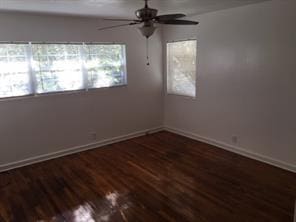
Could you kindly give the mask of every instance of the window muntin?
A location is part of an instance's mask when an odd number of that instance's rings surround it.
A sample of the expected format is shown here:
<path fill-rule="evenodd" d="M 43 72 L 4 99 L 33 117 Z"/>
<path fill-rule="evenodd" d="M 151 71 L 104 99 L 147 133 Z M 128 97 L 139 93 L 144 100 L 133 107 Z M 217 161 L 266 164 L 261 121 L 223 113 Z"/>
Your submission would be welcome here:
<path fill-rule="evenodd" d="M 197 45 L 196 40 L 185 40 L 187 41 L 182 41 L 167 43 L 167 92 L 170 94 L 182 95 L 186 96 L 195 97 L 196 95 L 196 51 Z"/>
<path fill-rule="evenodd" d="M 21 96 L 31 94 L 30 80 L 29 71 L 28 61 L 27 46 L 26 44 L 0 44 L 0 97 L 5 98 L 3 97 L 8 97 Z"/>
<path fill-rule="evenodd" d="M 88 83 L 88 88 L 96 88 L 112 86 L 118 85 L 122 85 L 126 83 L 125 78 L 125 45 L 105 45 L 85 44 L 86 62 L 85 64 L 88 75 L 87 77 Z"/>
<path fill-rule="evenodd" d="M 49 43 L 39 44 L 35 43 L 13 44 L 0 43 L 0 98 L 20 96 L 32 94 L 36 94 L 93 88 L 97 88 L 122 85 L 126 85 L 126 70 L 125 45 L 119 44 L 91 44 L 79 43 L 75 44 Z"/>

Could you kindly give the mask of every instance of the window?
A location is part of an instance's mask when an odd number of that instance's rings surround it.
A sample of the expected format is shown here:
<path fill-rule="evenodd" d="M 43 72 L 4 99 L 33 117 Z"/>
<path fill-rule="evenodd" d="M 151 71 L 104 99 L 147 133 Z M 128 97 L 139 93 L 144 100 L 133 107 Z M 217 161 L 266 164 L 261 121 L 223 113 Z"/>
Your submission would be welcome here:
<path fill-rule="evenodd" d="M 80 45 L 66 44 L 32 44 L 33 64 L 33 71 L 35 75 L 36 81 L 36 92 L 39 93 L 56 92 L 61 91 L 74 90 L 83 89 L 83 81 L 82 68 L 80 56 Z"/>
<path fill-rule="evenodd" d="M 85 44 L 86 54 L 86 67 L 88 75 L 88 88 L 94 88 L 105 87 L 125 84 L 125 45 L 103 45 Z"/>
<path fill-rule="evenodd" d="M 62 44 L 57 43 L 51 44 L 46 44 L 28 43 L 26 44 L 0 44 L 0 98 L 9 97 L 20 96 L 32 94 L 39 94 L 53 92 L 60 92 L 64 91 L 115 86 L 126 84 L 126 69 L 125 46 L 120 44 Z"/>
<path fill-rule="evenodd" d="M 196 40 L 190 40 L 186 41 L 181 41 L 177 42 L 167 43 L 167 92 L 170 94 L 174 94 L 195 97 L 196 93 L 196 51 L 197 45 Z"/>
<path fill-rule="evenodd" d="M 31 93 L 30 83 L 29 68 L 28 63 L 27 48 L 27 44 L 0 44 L 0 97 L 20 96 L 27 95 Z"/>

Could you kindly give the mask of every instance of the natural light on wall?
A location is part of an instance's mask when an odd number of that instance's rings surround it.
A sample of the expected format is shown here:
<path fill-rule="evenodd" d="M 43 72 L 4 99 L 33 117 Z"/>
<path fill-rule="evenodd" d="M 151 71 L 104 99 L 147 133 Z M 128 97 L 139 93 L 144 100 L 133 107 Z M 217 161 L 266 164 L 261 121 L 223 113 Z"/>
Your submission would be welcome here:
<path fill-rule="evenodd" d="M 197 45 L 196 40 L 188 40 L 186 41 L 182 41 L 167 43 L 167 93 L 170 94 L 180 95 L 194 97 L 196 96 L 196 51 Z"/>
<path fill-rule="evenodd" d="M 2 44 L 0 46 L 0 98 L 37 94 L 97 88 L 115 86 L 126 84 L 126 68 L 125 45 L 119 44 L 86 44 L 82 43 L 72 44 L 52 44 L 48 43 L 44 44 L 31 43 L 21 44 Z"/>

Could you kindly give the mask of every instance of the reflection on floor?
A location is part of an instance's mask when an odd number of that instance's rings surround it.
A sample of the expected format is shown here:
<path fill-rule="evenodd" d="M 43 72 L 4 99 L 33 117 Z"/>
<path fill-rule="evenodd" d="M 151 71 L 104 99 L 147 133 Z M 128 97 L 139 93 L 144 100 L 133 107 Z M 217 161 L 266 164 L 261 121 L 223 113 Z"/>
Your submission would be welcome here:
<path fill-rule="evenodd" d="M 296 194 L 296 175 L 292 173 L 234 154 L 215 147 L 167 132 L 160 132 L 155 134 L 137 138 L 89 151 L 14 170 L 0 174 L 0 221 L 68 221 L 77 222 L 108 221 L 146 221 L 150 222 L 159 221 L 259 221 L 293 221 L 293 213 Z"/>
<path fill-rule="evenodd" d="M 86 222 L 105 221 L 110 221 L 110 218 L 115 214 L 119 212 L 122 217 L 126 222 L 126 218 L 123 211 L 128 209 L 128 203 L 124 203 L 121 207 L 118 202 L 119 197 L 119 193 L 115 192 L 116 193 L 112 193 L 106 194 L 105 199 L 103 199 L 101 203 L 98 205 L 102 205 L 105 207 L 99 210 L 101 211 L 95 212 L 94 209 L 91 203 L 87 203 L 87 202 L 78 206 L 77 208 L 64 213 L 64 215 L 69 215 L 66 217 L 56 217 L 50 218 L 54 221 L 57 221 L 59 218 L 62 222 L 66 219 L 68 221 Z"/>

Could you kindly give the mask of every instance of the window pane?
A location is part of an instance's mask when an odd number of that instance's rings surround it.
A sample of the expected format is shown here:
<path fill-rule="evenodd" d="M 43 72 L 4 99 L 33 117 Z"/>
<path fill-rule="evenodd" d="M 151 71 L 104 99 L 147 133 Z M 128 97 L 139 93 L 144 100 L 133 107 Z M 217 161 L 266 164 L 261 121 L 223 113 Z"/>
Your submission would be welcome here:
<path fill-rule="evenodd" d="M 41 93 L 63 91 L 83 89 L 83 80 L 82 67 L 80 57 L 80 45 L 68 44 L 32 44 L 33 61 L 32 65 L 36 80 L 36 92 Z"/>
<path fill-rule="evenodd" d="M 110 87 L 108 86 L 121 85 L 126 84 L 126 80 L 125 53 L 125 45 L 99 45 L 89 44 L 85 45 L 86 59 L 86 64 L 85 62 L 87 73 L 88 87 L 91 88 Z"/>
<path fill-rule="evenodd" d="M 30 80 L 28 60 L 27 53 L 27 44 L 0 44 L 0 97 L 9 97 L 26 95 L 31 94 Z"/>
<path fill-rule="evenodd" d="M 188 41 L 183 41 L 171 43 L 167 43 L 167 92 L 170 93 L 175 94 L 195 97 L 196 87 L 196 40 L 192 40 Z"/>

